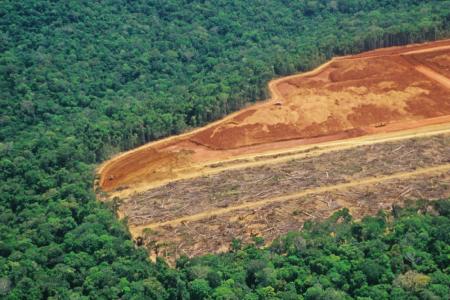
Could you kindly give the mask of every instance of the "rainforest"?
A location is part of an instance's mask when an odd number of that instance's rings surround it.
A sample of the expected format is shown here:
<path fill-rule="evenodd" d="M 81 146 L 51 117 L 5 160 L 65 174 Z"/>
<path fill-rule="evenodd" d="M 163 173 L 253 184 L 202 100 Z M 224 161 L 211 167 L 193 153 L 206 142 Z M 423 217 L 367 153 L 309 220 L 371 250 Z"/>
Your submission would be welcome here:
<path fill-rule="evenodd" d="M 448 132 L 450 55 L 447 46 L 450 35 L 450 0 L 275 0 L 253 1 L 191 0 L 17 1 L 0 1 L 0 299 L 450 299 L 450 141 Z M 261 120 L 270 125 L 275 115 L 284 120 L 284 111 L 299 109 L 285 104 L 291 97 L 316 112 L 349 101 L 348 107 L 382 104 L 386 108 L 373 115 L 370 110 L 359 110 L 359 114 L 323 125 L 306 110 L 301 120 L 311 120 L 306 131 L 273 131 L 269 138 L 259 133 L 273 130 L 263 124 L 259 131 L 241 130 L 237 143 L 217 134 L 252 124 L 253 105 L 269 105 Z M 118 158 L 178 134 L 188 134 L 190 140 L 168 150 L 179 155 L 151 168 L 146 164 L 162 155 L 161 149 L 153 146 L 129 173 L 123 165 L 114 165 Z M 275 95 L 268 84 L 289 75 L 311 71 L 334 58 L 330 73 L 295 83 L 292 76 L 279 94 L 285 97 L 261 103 Z M 265 143 L 311 139 L 304 148 L 281 147 L 291 152 L 268 152 Z M 403 50 L 378 50 L 381 58 L 354 63 L 354 59 L 372 56 L 363 52 L 382 48 Z M 358 72 L 366 72 L 376 84 L 376 97 L 362 88 L 369 83 Z M 322 144 L 327 134 L 342 134 L 338 138 L 348 144 Z M 358 139 L 367 133 L 384 135 L 376 143 Z M 235 147 L 255 147 L 246 152 L 252 158 L 235 155 Z M 255 206 L 261 202 L 279 205 L 289 191 L 288 206 Z M 307 126 L 296 119 L 288 124 L 303 130 Z M 351 80 L 352 86 L 336 87 L 343 79 Z M 194 146 L 208 148 L 195 157 Z M 409 122 L 407 129 L 395 122 Z M 207 132 L 191 138 L 191 132 Z M 434 51 L 413 52 L 424 47 Z M 204 209 L 186 213 L 186 208 Z M 340 184 L 346 191 L 329 186 Z M 172 169 L 173 162 L 184 163 Z M 289 140 L 279 138 L 290 133 Z M 197 216 L 193 222 L 185 216 Z"/>

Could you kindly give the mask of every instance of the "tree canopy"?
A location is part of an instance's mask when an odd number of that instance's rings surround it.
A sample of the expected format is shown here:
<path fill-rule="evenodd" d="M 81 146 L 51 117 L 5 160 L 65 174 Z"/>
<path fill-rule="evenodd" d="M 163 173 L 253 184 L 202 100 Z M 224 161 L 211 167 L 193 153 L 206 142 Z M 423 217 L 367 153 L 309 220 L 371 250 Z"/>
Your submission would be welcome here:
<path fill-rule="evenodd" d="M 450 36 L 450 1 L 384 0 L 278 0 L 256 1 L 149 0 L 59 1 L 39 0 L 19 1 L 5 0 L 0 2 L 0 298 L 12 299 L 320 299 L 447 298 L 450 280 L 448 275 L 449 239 L 448 202 L 439 202 L 436 215 L 406 210 L 406 216 L 393 221 L 385 216 L 369 218 L 356 224 L 343 212 L 346 221 L 338 225 L 339 231 L 330 236 L 331 223 L 309 224 L 305 232 L 291 234 L 274 243 L 270 249 L 235 244 L 234 251 L 227 254 L 180 261 L 177 269 L 169 268 L 161 259 L 155 264 L 148 260 L 146 251 L 134 245 L 124 224 L 117 220 L 108 205 L 97 203 L 92 188 L 95 164 L 118 152 L 214 120 L 251 102 L 267 97 L 267 81 L 274 77 L 310 69 L 334 55 L 342 55 L 380 47 L 432 40 Z"/>

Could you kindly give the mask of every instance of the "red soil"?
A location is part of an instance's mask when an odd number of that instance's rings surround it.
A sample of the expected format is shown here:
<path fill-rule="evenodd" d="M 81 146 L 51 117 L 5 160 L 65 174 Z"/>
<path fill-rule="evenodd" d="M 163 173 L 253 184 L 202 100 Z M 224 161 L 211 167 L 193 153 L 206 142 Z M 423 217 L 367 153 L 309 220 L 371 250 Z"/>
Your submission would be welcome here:
<path fill-rule="evenodd" d="M 103 190 L 108 191 L 133 184 L 158 180 L 174 176 L 178 170 L 189 168 L 190 164 L 223 159 L 240 155 L 244 153 L 253 153 L 285 147 L 288 140 L 300 144 L 353 137 L 381 130 L 399 130 L 419 126 L 428 119 L 450 115 L 450 40 L 432 43 L 376 50 L 349 57 L 337 58 L 314 71 L 304 74 L 296 75 L 272 81 L 269 85 L 274 100 L 254 105 L 215 123 L 193 132 L 153 143 L 124 154 L 105 163 L 100 170 L 100 186 Z"/>

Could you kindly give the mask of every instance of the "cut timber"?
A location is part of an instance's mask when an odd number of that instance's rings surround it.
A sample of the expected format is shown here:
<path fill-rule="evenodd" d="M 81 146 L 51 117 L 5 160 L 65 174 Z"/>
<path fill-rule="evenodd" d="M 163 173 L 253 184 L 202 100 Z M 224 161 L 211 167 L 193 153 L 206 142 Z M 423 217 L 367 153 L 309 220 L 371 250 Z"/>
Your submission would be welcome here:
<path fill-rule="evenodd" d="M 402 179 L 429 174 L 436 174 L 448 172 L 450 169 L 450 164 L 440 166 L 421 169 L 410 172 L 404 172 L 381 177 L 366 178 L 346 183 L 322 187 L 288 195 L 256 201 L 252 201 L 243 204 L 221 209 L 215 209 L 212 211 L 207 211 L 197 214 L 159 223 L 153 223 L 136 226 L 130 226 L 130 229 L 136 234 L 146 228 L 154 229 L 160 227 L 176 225 L 190 221 L 197 221 L 214 216 L 219 216 L 234 211 L 245 209 L 253 209 L 271 204 L 292 200 L 297 198 L 326 192 L 330 192 L 338 190 L 343 190 L 354 187 L 358 187 L 366 185 L 371 185 L 394 179 Z"/>

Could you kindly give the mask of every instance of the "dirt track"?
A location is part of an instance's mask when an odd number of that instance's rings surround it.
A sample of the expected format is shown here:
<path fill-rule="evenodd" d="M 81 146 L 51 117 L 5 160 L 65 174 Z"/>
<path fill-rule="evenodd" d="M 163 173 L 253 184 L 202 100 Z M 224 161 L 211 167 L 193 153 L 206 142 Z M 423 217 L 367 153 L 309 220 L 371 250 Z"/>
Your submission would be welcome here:
<path fill-rule="evenodd" d="M 259 235 L 270 241 L 278 235 L 297 228 L 308 218 L 324 218 L 340 207 L 348 207 L 358 217 L 412 198 L 450 197 L 450 40 L 426 44 L 382 49 L 347 57 L 336 58 L 310 72 L 277 79 L 269 83 L 272 99 L 249 107 L 211 124 L 188 133 L 158 141 L 119 155 L 98 168 L 99 180 L 95 183 L 103 192 L 98 199 L 105 200 L 120 197 L 118 215 L 128 218 L 131 233 L 135 238 L 142 237 L 149 250 L 157 252 L 164 248 L 171 260 L 182 252 L 189 256 L 226 250 L 231 238 L 238 237 L 250 242 L 252 236 Z M 286 175 L 288 169 L 303 173 L 301 182 Z M 267 176 L 276 181 L 266 181 Z"/>

